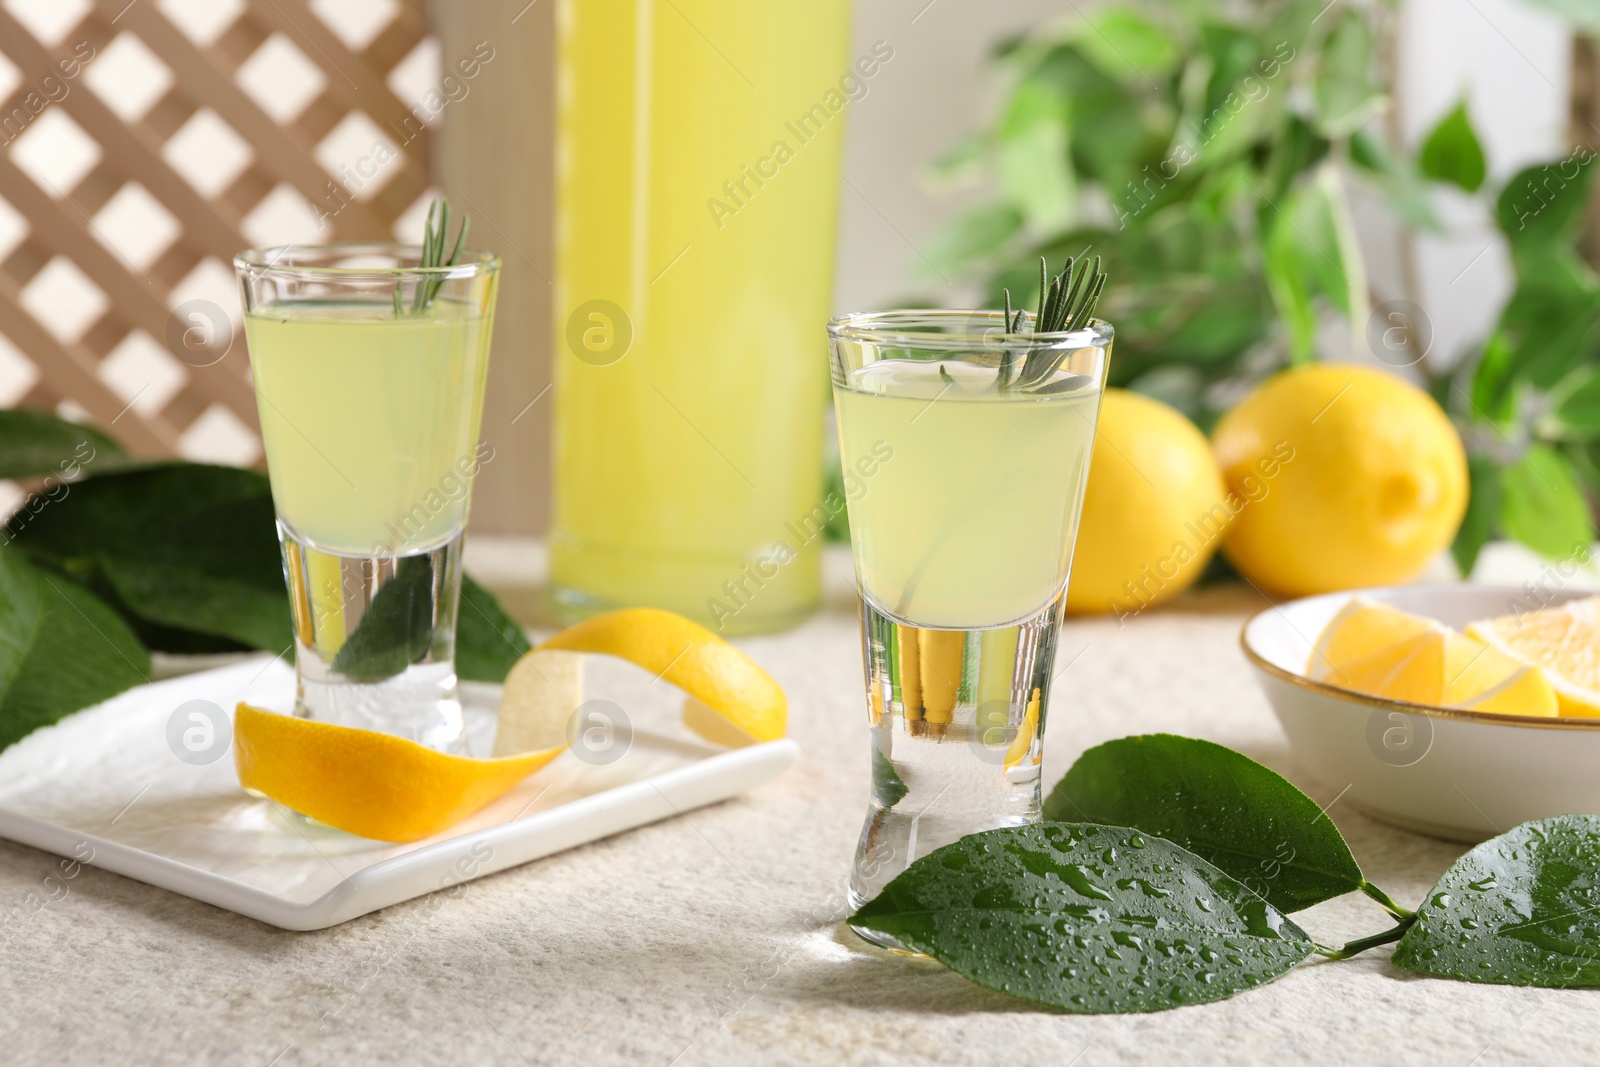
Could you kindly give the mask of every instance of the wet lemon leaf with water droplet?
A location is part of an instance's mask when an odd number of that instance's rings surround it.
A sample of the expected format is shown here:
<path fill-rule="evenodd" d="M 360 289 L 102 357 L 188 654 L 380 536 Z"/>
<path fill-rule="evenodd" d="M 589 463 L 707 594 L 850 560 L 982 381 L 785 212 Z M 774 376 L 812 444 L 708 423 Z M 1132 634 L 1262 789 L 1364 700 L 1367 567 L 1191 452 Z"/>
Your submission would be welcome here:
<path fill-rule="evenodd" d="M 1523 824 L 1469 851 L 1446 871 L 1419 910 L 1417 920 L 1398 945 L 1392 961 L 1403 969 L 1483 983 L 1569 988 L 1600 986 L 1600 815 L 1567 815 Z"/>
<path fill-rule="evenodd" d="M 1239 753 L 1211 742 L 1164 733 L 1117 739 L 1086 751 L 1053 789 L 1044 806 L 1046 819 L 1093 822 L 1133 827 L 1177 843 L 1236 878 L 1281 911 L 1294 912 L 1363 887 L 1363 874 L 1339 831 L 1311 798 L 1272 770 Z"/>
<path fill-rule="evenodd" d="M 908 947 L 926 953 L 977 984 L 1042 1004 L 1084 1014 L 1146 1012 L 1221 1000 L 1281 975 L 1312 953 L 1313 944 L 1293 922 L 1230 875 L 1171 842 L 1122 827 L 1085 824 L 1049 823 L 973 834 L 915 861 L 851 918 L 852 924 L 888 934 Z M 1115 848 L 1116 863 L 1104 862 Z"/>

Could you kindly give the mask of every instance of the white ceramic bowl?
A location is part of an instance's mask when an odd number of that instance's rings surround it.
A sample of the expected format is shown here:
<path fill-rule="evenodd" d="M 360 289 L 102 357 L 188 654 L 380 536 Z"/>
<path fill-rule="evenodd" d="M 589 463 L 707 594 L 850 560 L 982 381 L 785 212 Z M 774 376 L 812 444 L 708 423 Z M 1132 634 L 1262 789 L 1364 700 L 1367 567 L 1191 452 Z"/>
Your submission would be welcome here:
<path fill-rule="evenodd" d="M 1525 590 L 1509 586 L 1423 585 L 1336 593 L 1300 599 L 1264 610 L 1247 621 L 1240 638 L 1245 655 L 1254 667 L 1296 755 L 1321 782 L 1376 819 L 1422 833 L 1462 841 L 1481 841 L 1524 821 L 1568 813 L 1600 813 L 1600 719 L 1522 717 L 1434 708 L 1359 694 L 1306 678 L 1307 663 L 1315 638 L 1352 596 L 1363 596 L 1461 628 L 1475 620 L 1537 606 Z M 1592 594 L 1592 590 L 1544 594 L 1550 605 Z"/>

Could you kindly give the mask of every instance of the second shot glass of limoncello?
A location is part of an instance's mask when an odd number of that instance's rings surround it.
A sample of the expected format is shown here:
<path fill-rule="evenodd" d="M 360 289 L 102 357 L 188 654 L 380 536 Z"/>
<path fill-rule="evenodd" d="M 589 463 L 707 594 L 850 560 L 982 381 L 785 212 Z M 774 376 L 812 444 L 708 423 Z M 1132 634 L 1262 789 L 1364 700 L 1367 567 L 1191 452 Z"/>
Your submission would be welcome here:
<path fill-rule="evenodd" d="M 871 471 L 848 502 L 853 554 L 861 599 L 864 665 L 872 743 L 873 788 L 849 887 L 853 907 L 868 901 L 913 860 L 974 831 L 1034 822 L 1040 815 L 1042 742 L 1063 604 L 1112 336 L 1112 328 L 1096 319 L 1071 332 L 1029 333 L 1033 317 L 984 312 L 915 310 L 846 316 L 829 324 L 837 422 L 845 470 L 866 462 Z"/>
<path fill-rule="evenodd" d="M 454 658 L 462 541 L 474 473 L 492 455 L 478 441 L 500 260 L 488 253 L 458 247 L 453 257 L 440 256 L 432 229 L 433 256 L 417 245 L 360 244 L 284 247 L 243 252 L 234 259 L 243 299 L 248 347 L 294 623 L 298 683 L 296 714 L 315 720 L 395 734 L 441 751 L 466 753 Z"/>

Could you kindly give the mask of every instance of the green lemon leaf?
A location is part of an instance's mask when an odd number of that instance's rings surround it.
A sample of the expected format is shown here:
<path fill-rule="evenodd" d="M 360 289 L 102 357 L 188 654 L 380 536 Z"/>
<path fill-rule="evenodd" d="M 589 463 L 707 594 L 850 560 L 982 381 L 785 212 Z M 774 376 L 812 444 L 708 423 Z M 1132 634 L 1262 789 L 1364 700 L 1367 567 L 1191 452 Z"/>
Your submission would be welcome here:
<path fill-rule="evenodd" d="M 1281 130 L 1287 106 L 1286 93 L 1270 88 L 1263 89 L 1264 84 L 1259 77 L 1249 74 L 1226 95 L 1222 101 L 1194 123 L 1200 143 L 1198 160 L 1209 167 L 1217 167 L 1235 160 L 1266 142 L 1280 141 L 1286 136 Z M 1291 134 L 1300 128 L 1290 123 Z"/>
<path fill-rule="evenodd" d="M 152 641 L 166 630 L 224 638 L 241 645 L 281 653 L 291 643 L 291 625 L 268 480 L 260 473 L 236 468 L 186 463 L 164 463 L 112 472 L 59 488 L 67 491 L 36 511 L 31 501 L 8 525 L 7 531 L 30 556 L 102 592 L 135 622 L 155 624 L 139 631 Z M 179 639 L 172 651 L 188 651 L 193 645 Z"/>
<path fill-rule="evenodd" d="M 1077 37 L 1077 45 L 1101 70 L 1114 77 L 1127 77 L 1164 73 L 1172 69 L 1178 58 L 1178 50 L 1173 40 L 1163 29 L 1136 12 L 1123 7 L 1102 8 L 1087 18 Z"/>
<path fill-rule="evenodd" d="M 1595 170 L 1595 152 L 1581 149 L 1565 159 L 1524 169 L 1507 181 L 1496 203 L 1497 224 L 1510 241 L 1514 254 L 1520 255 L 1540 246 L 1568 242 L 1581 224 Z"/>
<path fill-rule="evenodd" d="M 1493 460 L 1483 455 L 1471 455 L 1468 459 L 1469 485 L 1468 508 L 1450 549 L 1462 579 L 1469 577 L 1483 547 L 1493 536 L 1496 519 L 1500 506 L 1500 479 L 1499 468 Z"/>
<path fill-rule="evenodd" d="M 1591 544 L 1595 538 L 1594 526 L 1586 499 L 1566 459 L 1551 446 L 1536 444 L 1528 448 L 1522 458 L 1502 471 L 1500 522 L 1507 535 L 1552 560 L 1569 556 L 1576 546 Z"/>
<path fill-rule="evenodd" d="M 1267 285 L 1287 332 L 1291 362 L 1306 363 L 1312 359 L 1316 327 L 1316 315 L 1307 274 L 1301 267 L 1302 260 L 1301 249 L 1305 244 L 1287 217 L 1278 217 L 1271 222 L 1265 245 L 1264 267 Z"/>
<path fill-rule="evenodd" d="M 1470 386 L 1469 406 L 1485 420 L 1504 423 L 1511 418 L 1515 392 L 1510 387 L 1517 368 L 1517 349 L 1505 330 L 1498 330 L 1485 341 L 1483 350 L 1473 371 Z"/>
<path fill-rule="evenodd" d="M 1070 221 L 1075 200 L 1075 179 L 1069 164 L 1070 157 L 1065 105 L 1058 93 L 1038 81 L 1028 81 L 1017 88 L 999 128 L 996 167 L 998 182 L 1009 200 L 1021 210 L 1025 222 L 1040 232 L 1051 232 Z"/>
<path fill-rule="evenodd" d="M 1442 875 L 1419 910 L 1417 921 L 1401 940 L 1391 960 L 1398 968 L 1481 983 L 1567 988 L 1600 987 L 1600 815 L 1566 815 L 1525 823 L 1468 851 Z"/>
<path fill-rule="evenodd" d="M 1302 175 L 1327 156 L 1329 142 L 1314 131 L 1312 127 L 1296 115 L 1290 115 L 1274 133 L 1273 142 L 1261 168 L 1262 185 L 1247 169 L 1241 174 L 1261 199 L 1269 206 L 1282 200 L 1298 183 Z"/>
<path fill-rule="evenodd" d="M 1364 175 L 1384 196 L 1392 209 L 1403 221 L 1416 228 L 1437 233 L 1444 230 L 1433 207 L 1421 172 L 1394 152 L 1383 139 L 1367 131 L 1359 131 L 1350 138 L 1350 160 L 1357 172 Z"/>
<path fill-rule="evenodd" d="M 1128 826 L 1179 844 L 1234 877 L 1282 912 L 1293 912 L 1364 887 L 1364 877 L 1341 834 L 1311 798 L 1273 771 L 1242 754 L 1212 742 L 1168 734 L 1150 734 L 1114 740 L 1085 751 L 1052 790 L 1043 807 L 1046 819 Z"/>
<path fill-rule="evenodd" d="M 1289 327 L 1292 355 L 1297 362 L 1309 361 L 1317 324 L 1312 298 L 1320 293 L 1345 315 L 1355 315 L 1363 299 L 1364 271 L 1356 249 L 1336 172 L 1325 168 L 1315 181 L 1296 190 L 1277 205 L 1267 205 L 1266 273 L 1269 289 Z"/>
<path fill-rule="evenodd" d="M 1516 287 L 1501 314 L 1499 330 L 1511 348 L 1511 359 L 1502 376 L 1502 389 L 1513 380 L 1527 381 L 1542 389 L 1551 389 L 1575 368 L 1591 362 L 1600 339 L 1600 281 L 1570 248 L 1541 248 L 1519 255 Z"/>
<path fill-rule="evenodd" d="M 260 581 L 199 572 L 188 567 L 112 556 L 101 561 L 101 573 L 114 594 L 110 602 L 128 608 L 135 616 L 135 629 L 150 643 L 155 629 L 140 624 L 151 623 L 173 630 L 172 642 L 181 641 L 184 633 L 224 638 L 243 646 L 289 655 L 291 636 L 286 627 L 286 600 L 281 580 L 274 589 L 263 574 Z M 158 644 L 164 651 L 181 651 Z"/>
<path fill-rule="evenodd" d="M 28 733 L 148 680 L 150 665 L 149 655 L 117 614 L 85 590 L 62 577 L 36 569 L 21 552 L 0 550 L 0 750 L 16 742 Z"/>
<path fill-rule="evenodd" d="M 1541 436 L 1564 440 L 1588 441 L 1600 438 L 1600 366 L 1579 367 L 1565 377 L 1551 393 L 1551 409 L 1546 417 L 1540 420 L 1539 427 Z"/>
<path fill-rule="evenodd" d="M 1428 177 L 1457 185 L 1468 192 L 1474 192 L 1481 187 L 1486 175 L 1486 164 L 1483 149 L 1472 126 L 1463 101 L 1443 118 L 1425 140 L 1419 158 L 1420 170 Z"/>
<path fill-rule="evenodd" d="M 1075 180 L 1099 181 L 1110 190 L 1125 192 L 1125 182 L 1143 167 L 1153 140 L 1149 117 L 1136 96 L 1114 90 L 1105 96 L 1097 94 L 1074 97 L 1068 124 L 1072 164 L 1076 171 Z M 1081 246 L 1072 253 L 1081 252 Z"/>
<path fill-rule="evenodd" d="M 1261 54 L 1271 53 L 1287 64 L 1297 62 L 1301 57 L 1312 58 L 1314 51 L 1308 54 L 1308 40 L 1326 9 L 1316 4 L 1293 3 L 1281 6 L 1254 30 Z"/>
<path fill-rule="evenodd" d="M 1248 74 L 1258 77 L 1268 71 L 1281 72 L 1281 65 L 1274 66 L 1276 59 L 1268 58 L 1265 68 L 1256 67 L 1261 58 L 1255 39 L 1242 28 L 1228 22 L 1206 19 L 1200 24 L 1192 61 L 1198 61 L 1194 76 L 1203 75 L 1201 102 L 1208 112 L 1220 106 L 1242 77 Z"/>
<path fill-rule="evenodd" d="M 1316 188 L 1323 202 L 1333 232 L 1334 242 L 1339 254 L 1336 267 L 1330 263 L 1331 273 L 1324 275 L 1325 293 L 1334 305 L 1349 318 L 1352 331 L 1356 333 L 1365 328 L 1368 305 L 1365 265 L 1344 186 L 1342 167 L 1325 164 L 1317 174 Z"/>
<path fill-rule="evenodd" d="M 958 271 L 975 261 L 991 255 L 1022 229 L 1023 217 L 1016 208 L 1006 204 L 994 204 L 958 216 L 938 229 L 926 245 L 926 259 L 919 267 L 932 275 L 948 271 Z"/>
<path fill-rule="evenodd" d="M 1067 109 L 1066 124 L 1071 133 L 1071 162 L 1080 180 L 1119 184 L 1147 161 L 1152 137 L 1152 117 L 1139 96 L 1102 71 L 1076 45 L 1059 44 L 1049 48 L 1018 80 L 1018 90 L 1040 86 L 1064 102 Z"/>
<path fill-rule="evenodd" d="M 0 479 L 52 475 L 70 480 L 82 473 L 103 471 L 127 461 L 127 456 L 120 444 L 97 429 L 62 419 L 48 412 L 26 409 L 0 410 Z"/>
<path fill-rule="evenodd" d="M 496 683 L 503 682 L 511 667 L 532 647 L 523 629 L 504 609 L 495 597 L 467 575 L 463 574 L 456 632 L 456 670 L 462 680 Z"/>
<path fill-rule="evenodd" d="M 10 522 L 5 531 L 31 558 L 74 579 L 119 612 L 149 648 L 184 653 L 256 648 L 282 654 L 292 646 L 291 620 L 267 477 L 251 470 L 184 463 L 161 463 L 117 471 L 36 494 Z M 353 634 L 340 653 L 361 678 L 392 677 L 425 651 L 432 638 L 431 627 L 416 621 L 424 601 L 405 583 L 387 597 L 375 596 L 364 637 Z M 457 633 L 457 674 L 466 680 L 499 682 L 529 645 L 524 634 L 492 595 L 463 574 Z M 432 578 L 426 560 L 400 564 L 408 579 Z"/>
<path fill-rule="evenodd" d="M 333 670 L 358 681 L 373 682 L 397 675 L 422 658 L 430 649 L 434 637 L 433 614 L 436 583 L 430 554 L 403 557 L 397 562 L 394 575 L 380 587 L 356 625 L 339 649 L 332 663 Z"/>
<path fill-rule="evenodd" d="M 1323 43 L 1313 80 L 1313 92 L 1319 129 L 1325 136 L 1336 138 L 1349 136 L 1385 107 L 1387 100 L 1373 76 L 1375 50 L 1370 30 L 1359 12 L 1348 11 L 1337 23 Z"/>
<path fill-rule="evenodd" d="M 1186 362 L 1207 367 L 1225 367 L 1268 333 L 1271 327 L 1271 310 L 1261 291 L 1252 287 L 1234 286 L 1215 286 L 1208 301 L 1195 308 L 1188 318 L 1177 325 L 1164 346 L 1167 352 L 1178 357 L 1176 362 Z"/>
<path fill-rule="evenodd" d="M 1313 952 L 1313 944 L 1294 923 L 1224 872 L 1170 842 L 1126 828 L 1086 824 L 1050 823 L 975 833 L 915 861 L 851 918 L 852 923 L 892 936 L 907 947 L 928 954 L 976 984 L 1034 1002 L 1084 1014 L 1146 1012 L 1221 1000 L 1279 977 Z"/>

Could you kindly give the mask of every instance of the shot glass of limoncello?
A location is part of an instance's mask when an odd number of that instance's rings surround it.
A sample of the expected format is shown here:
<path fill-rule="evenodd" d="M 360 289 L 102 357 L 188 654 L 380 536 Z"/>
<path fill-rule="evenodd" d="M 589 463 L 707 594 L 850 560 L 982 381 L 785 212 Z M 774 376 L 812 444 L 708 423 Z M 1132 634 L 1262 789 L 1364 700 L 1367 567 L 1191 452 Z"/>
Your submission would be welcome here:
<path fill-rule="evenodd" d="M 1033 822 L 1040 817 L 1042 743 L 1065 593 L 1113 331 L 1097 319 L 1069 332 L 1031 333 L 1032 314 L 916 310 L 845 316 L 829 324 L 838 432 L 844 468 L 857 474 L 847 507 L 861 607 L 866 692 L 872 748 L 873 788 L 849 886 L 853 906 L 865 903 L 912 860 L 974 831 Z"/>
<path fill-rule="evenodd" d="M 246 337 L 293 616 L 298 683 L 296 714 L 315 720 L 396 734 L 441 751 L 466 752 L 454 657 L 461 549 L 474 473 L 493 455 L 478 439 L 500 260 L 483 251 L 443 248 L 431 225 L 426 245 L 356 244 L 280 247 L 242 252 L 234 262 L 242 293 Z"/>

